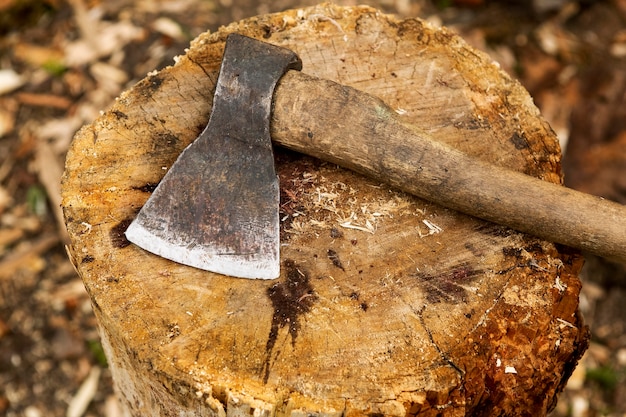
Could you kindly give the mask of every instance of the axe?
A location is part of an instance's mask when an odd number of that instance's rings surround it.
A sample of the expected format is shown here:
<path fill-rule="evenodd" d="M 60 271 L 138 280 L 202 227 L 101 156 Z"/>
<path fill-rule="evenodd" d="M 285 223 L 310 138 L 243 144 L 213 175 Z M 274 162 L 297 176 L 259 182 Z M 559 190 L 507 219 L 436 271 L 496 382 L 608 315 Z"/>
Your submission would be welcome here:
<path fill-rule="evenodd" d="M 212 111 L 207 127 L 179 156 L 126 231 L 127 239 L 146 250 L 182 264 L 235 277 L 271 279 L 279 277 L 279 188 L 271 142 L 331 162 L 385 182 L 396 188 L 446 207 L 548 240 L 626 263 L 626 207 L 621 205 L 478 160 L 431 138 L 427 134 L 401 122 L 396 112 L 379 99 L 356 89 L 301 73 L 301 60 L 291 50 L 232 33 L 227 39 L 216 88 Z"/>

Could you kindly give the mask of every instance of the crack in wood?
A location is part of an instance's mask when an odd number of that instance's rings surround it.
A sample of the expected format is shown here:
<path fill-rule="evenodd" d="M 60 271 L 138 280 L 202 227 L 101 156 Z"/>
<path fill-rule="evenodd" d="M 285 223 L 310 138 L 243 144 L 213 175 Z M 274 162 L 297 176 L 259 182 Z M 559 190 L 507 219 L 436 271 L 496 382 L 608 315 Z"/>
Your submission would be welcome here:
<path fill-rule="evenodd" d="M 462 380 L 465 374 L 465 371 L 455 364 L 439 346 L 435 341 L 430 328 L 426 324 L 424 319 L 423 314 L 427 306 L 425 305 L 415 312 L 432 345 L 436 350 L 444 361 L 454 369 L 456 370 Z"/>

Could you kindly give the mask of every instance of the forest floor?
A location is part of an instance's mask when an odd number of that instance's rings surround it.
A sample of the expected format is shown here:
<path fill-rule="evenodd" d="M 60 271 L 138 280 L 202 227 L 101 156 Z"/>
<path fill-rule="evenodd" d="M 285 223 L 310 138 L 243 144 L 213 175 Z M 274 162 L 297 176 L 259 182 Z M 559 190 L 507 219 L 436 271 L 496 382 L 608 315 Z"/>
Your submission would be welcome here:
<path fill-rule="evenodd" d="M 99 339 L 89 297 L 64 251 L 67 238 L 60 209 L 60 180 L 66 151 L 77 128 L 94 120 L 117 96 L 151 71 L 171 64 L 198 34 L 249 16 L 312 5 L 314 1 L 276 0 L 142 0 L 0 0 L 0 416 L 121 416 Z M 472 45 L 487 52 L 526 87 L 560 139 L 564 154 L 563 169 L 568 186 L 626 204 L 626 0 L 598 1 L 538 0 L 497 1 L 475 0 L 371 0 L 362 2 L 402 18 L 419 17 L 455 30 Z M 590 256 L 581 275 L 584 284 L 579 306 L 592 333 L 591 343 L 551 416 L 626 416 L 626 268 Z M 341 5 L 356 5 L 349 1 L 335 1 Z"/>

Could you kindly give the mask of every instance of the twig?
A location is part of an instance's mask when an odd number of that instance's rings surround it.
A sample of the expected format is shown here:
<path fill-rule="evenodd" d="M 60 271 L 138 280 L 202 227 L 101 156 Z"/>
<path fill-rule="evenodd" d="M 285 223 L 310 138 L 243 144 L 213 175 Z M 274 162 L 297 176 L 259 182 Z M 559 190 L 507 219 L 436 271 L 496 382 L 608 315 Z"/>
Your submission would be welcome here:
<path fill-rule="evenodd" d="M 99 51 L 99 44 L 96 38 L 96 34 L 98 33 L 98 22 L 91 18 L 88 13 L 83 0 L 68 0 L 75 14 L 75 19 L 77 26 L 78 26 L 82 36 L 89 45 Z"/>
<path fill-rule="evenodd" d="M 0 261 L 0 279 L 9 279 L 21 268 L 27 265 L 32 258 L 45 253 L 60 242 L 60 240 L 57 234 L 49 234 L 51 235 L 46 235 L 33 242 L 31 245 L 27 245 L 13 252 Z"/>
<path fill-rule="evenodd" d="M 67 234 L 61 207 L 61 195 L 60 184 L 63 171 L 63 167 L 58 160 L 51 146 L 44 140 L 39 140 L 37 143 L 35 163 L 37 167 L 39 181 L 45 188 L 52 207 L 53 213 L 57 222 L 60 236 L 64 242 L 69 242 L 69 238 Z"/>
<path fill-rule="evenodd" d="M 67 417 L 79 417 L 83 416 L 89 404 L 93 399 L 98 389 L 101 370 L 98 366 L 94 366 L 87 377 L 83 382 L 75 395 L 70 402 L 66 414 Z"/>

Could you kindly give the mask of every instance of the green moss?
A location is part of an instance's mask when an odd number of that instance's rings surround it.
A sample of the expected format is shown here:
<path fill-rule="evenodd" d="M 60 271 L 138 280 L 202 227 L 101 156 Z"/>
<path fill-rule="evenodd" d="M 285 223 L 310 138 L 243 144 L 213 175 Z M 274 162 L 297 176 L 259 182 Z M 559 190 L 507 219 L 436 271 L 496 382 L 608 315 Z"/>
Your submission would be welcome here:
<path fill-rule="evenodd" d="M 437 0 L 435 1 L 435 5 L 439 10 L 443 10 L 451 6 L 452 6 L 453 1 L 451 0 Z"/>
<path fill-rule="evenodd" d="M 63 75 L 67 70 L 68 69 L 66 65 L 62 62 L 57 60 L 50 60 L 46 62 L 42 66 L 44 70 L 45 70 L 50 74 L 56 77 Z"/>
<path fill-rule="evenodd" d="M 44 188 L 38 185 L 32 185 L 27 189 L 26 196 L 26 200 L 29 211 L 33 214 L 39 217 L 44 217 L 48 214 L 47 200 L 47 196 Z"/>
<path fill-rule="evenodd" d="M 99 365 L 103 367 L 107 367 L 108 365 L 107 359 L 100 340 L 88 340 L 87 343 L 88 348 Z"/>
<path fill-rule="evenodd" d="M 619 381 L 619 376 L 617 372 L 612 368 L 608 366 L 603 366 L 587 370 L 586 377 L 588 380 L 597 383 L 604 389 L 613 391 L 617 385 Z"/>

